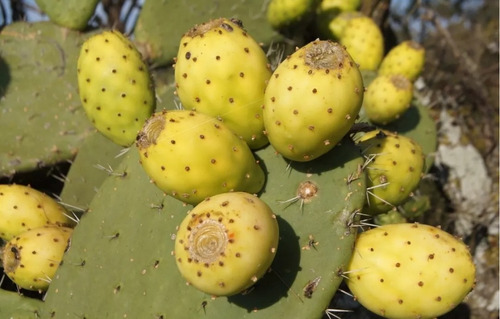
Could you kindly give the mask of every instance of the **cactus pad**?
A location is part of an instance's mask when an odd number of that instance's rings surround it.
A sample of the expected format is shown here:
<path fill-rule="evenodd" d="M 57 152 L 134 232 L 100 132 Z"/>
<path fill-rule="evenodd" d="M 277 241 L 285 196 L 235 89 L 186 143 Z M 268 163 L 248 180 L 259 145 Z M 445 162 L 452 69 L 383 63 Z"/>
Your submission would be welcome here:
<path fill-rule="evenodd" d="M 76 81 L 76 64 L 80 46 L 85 36 L 47 22 L 32 23 L 18 22 L 5 27 L 0 34 L 0 54 L 5 63 L 6 72 L 0 74 L 3 96 L 0 102 L 1 113 L 0 124 L 3 134 L 0 143 L 0 176 L 12 175 L 17 172 L 33 170 L 37 168 L 61 162 L 71 158 L 75 155 L 81 142 L 93 130 L 80 106 Z"/>
<path fill-rule="evenodd" d="M 230 317 L 244 318 L 250 316 L 257 318 L 292 316 L 320 318 L 341 281 L 340 274 L 350 258 L 356 230 L 349 227 L 355 211 L 359 211 L 364 204 L 365 178 L 359 170 L 362 160 L 353 144 L 347 141 L 321 159 L 305 163 L 289 163 L 269 147 L 256 153 L 268 171 L 267 185 L 259 197 L 275 211 L 280 230 L 279 248 L 270 271 L 252 288 L 245 293 L 229 297 L 214 298 L 188 286 L 178 273 L 172 253 L 174 246 L 172 235 L 190 208 L 177 200 L 165 195 L 152 184 L 138 162 L 139 157 L 136 151 L 127 153 L 123 161 L 115 170 L 127 173 L 120 176 L 111 176 L 104 183 L 91 204 L 89 213 L 83 216 L 73 235 L 72 244 L 47 294 L 43 315 L 58 318 L 74 315 L 89 318 L 100 318 L 106 315 L 151 318 L 191 318 L 204 314 L 209 318 L 216 318 L 222 313 Z"/>

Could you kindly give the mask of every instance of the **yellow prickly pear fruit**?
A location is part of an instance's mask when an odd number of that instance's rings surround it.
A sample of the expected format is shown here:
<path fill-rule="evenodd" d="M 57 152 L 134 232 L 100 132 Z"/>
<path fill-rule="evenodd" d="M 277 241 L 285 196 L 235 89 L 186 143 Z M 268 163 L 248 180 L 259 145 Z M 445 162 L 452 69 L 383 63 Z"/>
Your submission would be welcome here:
<path fill-rule="evenodd" d="M 257 162 L 248 145 L 233 132 L 222 122 L 208 115 L 194 111 L 182 110 L 156 112 L 145 124 L 138 136 L 137 145 L 139 151 L 141 164 L 154 183 L 168 195 L 190 204 L 197 204 L 207 197 L 222 193 L 233 191 L 243 191 L 251 193 L 258 193 L 264 185 L 265 179 L 264 172 Z"/>
<path fill-rule="evenodd" d="M 382 75 L 387 75 L 400 74 L 405 76 L 413 82 L 421 73 L 423 69 L 425 61 L 425 49 L 415 41 L 409 40 L 401 43 L 396 46 L 389 51 L 382 61 L 379 68 L 378 73 Z"/>
<path fill-rule="evenodd" d="M 154 87 L 147 67 L 140 54 L 132 43 L 124 35 L 117 31 L 104 31 L 89 38 L 82 46 L 78 61 L 78 87 L 81 101 L 87 115 L 98 131 L 117 144 L 124 146 L 132 146 L 138 132 L 146 120 L 153 113 L 155 106 L 155 96 Z"/>
<path fill-rule="evenodd" d="M 240 21 L 220 18 L 194 27 L 181 37 L 179 49 L 175 64 L 175 70 L 176 92 L 184 108 L 210 115 L 219 119 L 245 141 L 253 149 L 260 148 L 268 143 L 264 130 L 262 115 L 262 107 L 265 88 L 271 72 L 266 55 L 262 48 L 243 28 Z"/>
<path fill-rule="evenodd" d="M 349 130 L 354 122 L 360 110 L 364 91 L 362 77 L 356 65 L 342 45 L 331 41 L 322 41 L 316 40 L 298 49 L 278 66 L 270 79 L 265 93 L 264 122 L 268 138 L 273 147 L 286 158 L 296 161 L 309 161 L 319 157 L 333 148 Z"/>
<path fill-rule="evenodd" d="M 278 30 L 299 24 L 304 23 L 310 18 L 314 11 L 315 4 L 316 0 L 271 0 L 268 5 L 266 14 L 267 20 L 273 28 Z"/>
<path fill-rule="evenodd" d="M 73 229 L 54 225 L 49 225 L 29 230 L 18 235 L 7 242 L 2 251 L 2 259 L 4 271 L 9 278 L 20 287 L 28 290 L 43 291 L 47 289 L 59 265 L 68 246 Z"/>
<path fill-rule="evenodd" d="M 2 184 L 0 187 L 0 238 L 8 241 L 19 234 L 28 230 L 50 224 L 65 226 L 72 226 L 76 223 L 69 218 L 69 214 L 66 209 L 49 196 L 39 191 L 28 186 L 12 184 Z"/>
<path fill-rule="evenodd" d="M 380 316 L 393 319 L 420 318 L 435 318 L 450 311 L 460 303 L 474 287 L 475 281 L 475 266 L 468 248 L 463 242 L 439 228 L 428 225 L 405 223 L 399 223 L 380 226 L 361 233 L 356 240 L 352 257 L 347 269 L 347 284 L 355 298 L 365 307 Z"/>
<path fill-rule="evenodd" d="M 413 94 L 413 84 L 409 79 L 402 75 L 379 75 L 367 86 L 364 96 L 363 107 L 365 114 L 372 123 L 385 125 L 397 119 L 410 107 Z"/>
<path fill-rule="evenodd" d="M 358 143 L 367 162 L 365 165 L 367 176 L 367 199 L 366 212 L 373 215 L 384 213 L 407 200 L 411 193 L 418 185 L 421 179 L 424 166 L 424 158 L 421 147 L 416 142 L 409 138 L 404 136 L 395 134 L 385 130 L 375 130 L 367 133 L 361 137 Z"/>
<path fill-rule="evenodd" d="M 238 293 L 251 286 L 266 273 L 275 256 L 278 245 L 279 233 L 276 217 L 267 204 L 254 195 L 242 192 L 219 194 L 208 198 L 191 210 L 179 226 L 175 243 L 175 256 L 178 269 L 187 282 L 200 290 L 215 296 L 226 296 Z"/>
<path fill-rule="evenodd" d="M 322 0 L 317 7 L 316 12 L 316 24 L 317 30 L 321 36 L 327 39 L 338 40 L 341 34 L 343 28 L 349 19 L 355 16 L 360 16 L 363 14 L 357 11 L 356 11 L 360 4 L 360 0 Z"/>
<path fill-rule="evenodd" d="M 348 20 L 342 30 L 339 40 L 346 48 L 353 59 L 359 66 L 359 70 L 377 70 L 384 56 L 384 39 L 381 30 L 371 17 L 363 16 L 358 16 Z"/>
<path fill-rule="evenodd" d="M 365 16 L 360 12 L 356 11 L 347 11 L 338 13 L 336 10 L 334 14 L 328 13 L 331 11 L 327 10 L 328 11 L 320 11 L 317 16 L 316 22 L 318 31 L 322 37 L 326 39 L 330 39 L 336 41 L 340 41 L 343 32 L 345 27 L 350 20 L 357 17 L 361 17 Z"/>
<path fill-rule="evenodd" d="M 340 12 L 348 12 L 357 10 L 361 2 L 361 0 L 321 0 L 320 4 L 319 5 L 319 9 L 322 11 L 332 10 L 336 10 Z"/>

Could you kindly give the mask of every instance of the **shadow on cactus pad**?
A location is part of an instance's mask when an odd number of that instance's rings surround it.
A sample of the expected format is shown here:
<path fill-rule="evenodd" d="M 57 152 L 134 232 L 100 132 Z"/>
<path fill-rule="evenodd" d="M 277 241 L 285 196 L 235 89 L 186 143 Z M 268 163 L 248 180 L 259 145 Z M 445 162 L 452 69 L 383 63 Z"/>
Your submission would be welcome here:
<path fill-rule="evenodd" d="M 271 306 L 282 298 L 291 297 L 295 297 L 292 292 L 288 291 L 290 286 L 294 281 L 298 272 L 300 271 L 300 263 L 301 251 L 299 243 L 299 239 L 292 226 L 283 218 L 277 216 L 280 233 L 279 249 L 268 273 L 252 287 L 245 292 L 234 296 L 228 297 L 228 302 L 232 303 L 246 309 L 249 313 L 256 309 L 263 309 Z"/>

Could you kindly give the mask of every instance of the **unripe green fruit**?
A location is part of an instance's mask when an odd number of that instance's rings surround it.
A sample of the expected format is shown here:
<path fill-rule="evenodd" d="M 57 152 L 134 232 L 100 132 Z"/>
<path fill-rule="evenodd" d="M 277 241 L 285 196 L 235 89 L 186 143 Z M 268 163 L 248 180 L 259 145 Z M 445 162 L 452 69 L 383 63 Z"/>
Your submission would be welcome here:
<path fill-rule="evenodd" d="M 66 209 L 49 196 L 28 186 L 11 184 L 2 184 L 0 187 L 0 238 L 7 241 L 25 231 L 35 228 L 50 224 L 62 226 L 74 226 L 75 223 L 69 218 L 69 214 Z"/>
<path fill-rule="evenodd" d="M 32 229 L 22 233 L 13 238 L 3 247 L 2 254 L 3 267 L 6 274 L 10 279 L 20 287 L 28 290 L 43 291 L 47 289 L 58 267 L 62 260 L 64 253 L 68 246 L 73 229 L 65 227 L 51 225 Z"/>
<path fill-rule="evenodd" d="M 424 158 L 421 146 L 410 138 L 383 130 L 376 130 L 367 133 L 361 137 L 358 144 L 367 161 L 365 167 L 367 174 L 367 199 L 366 212 L 374 215 L 386 212 L 407 200 L 411 193 L 419 184 L 422 174 L 424 166 Z"/>
<path fill-rule="evenodd" d="M 266 132 L 270 142 L 275 149 L 286 158 L 302 162 L 312 160 L 324 154 L 333 148 L 349 130 L 354 122 L 360 110 L 364 91 L 362 77 L 356 65 L 347 52 L 340 44 L 330 41 L 317 41 L 312 42 L 297 50 L 280 64 L 269 81 L 265 94 L 264 120 Z"/>
<path fill-rule="evenodd" d="M 176 93 L 185 109 L 197 111 L 222 120 L 226 126 L 247 142 L 253 150 L 262 147 L 269 142 L 264 134 L 264 126 L 262 116 L 262 107 L 265 88 L 271 73 L 266 55 L 260 46 L 242 27 L 239 21 L 220 18 L 196 26 L 190 30 L 181 38 L 178 53 L 175 64 Z"/>
<path fill-rule="evenodd" d="M 391 49 L 384 58 L 381 63 L 378 72 L 383 75 L 388 75 L 399 74 L 404 76 L 413 81 L 419 76 L 423 69 L 425 61 L 425 50 L 421 45 L 414 41 L 409 40 L 401 43 Z"/>
<path fill-rule="evenodd" d="M 413 84 L 409 79 L 402 75 L 378 75 L 368 86 L 364 95 L 363 108 L 367 117 L 372 123 L 385 125 L 397 119 L 406 112 L 406 110 L 410 107 L 413 96 Z"/>
<path fill-rule="evenodd" d="M 474 288 L 475 278 L 475 268 L 470 252 L 465 244 L 450 234 L 436 227 L 420 224 L 401 223 L 386 225 L 371 229 L 360 234 L 356 241 L 351 261 L 347 269 L 347 284 L 356 299 L 365 307 L 371 311 L 386 318 L 398 319 L 415 318 L 435 318 L 455 308 L 467 295 Z"/>
<path fill-rule="evenodd" d="M 137 134 L 144 123 L 154 110 L 155 106 L 155 94 L 154 89 L 147 66 L 143 61 L 140 54 L 134 46 L 127 38 L 117 31 L 105 31 L 89 38 L 82 46 L 78 62 L 78 84 L 81 101 L 87 115 L 98 131 L 116 143 L 123 146 L 130 146 L 135 140 Z"/>
<path fill-rule="evenodd" d="M 264 275 L 269 268 L 276 254 L 279 236 L 278 224 L 275 216 L 267 204 L 254 195 L 242 192 L 235 192 L 216 195 L 206 199 L 191 210 L 179 226 L 175 242 L 175 258 L 179 270 L 188 283 L 202 291 L 215 296 L 226 296 L 236 294 L 248 288 Z"/>
<path fill-rule="evenodd" d="M 265 177 L 263 170 L 256 161 L 248 145 L 238 137 L 222 122 L 208 115 L 194 111 L 182 110 L 156 112 L 145 124 L 138 137 L 137 144 L 139 150 L 141 163 L 146 172 L 157 186 L 167 194 L 187 203 L 196 204 L 210 196 L 231 191 L 243 191 L 251 193 L 258 193 L 264 185 Z"/>
<path fill-rule="evenodd" d="M 342 31 L 339 41 L 344 45 L 353 59 L 359 66 L 359 70 L 377 70 L 384 56 L 384 39 L 381 30 L 371 17 L 363 16 L 359 16 L 348 20 Z"/>

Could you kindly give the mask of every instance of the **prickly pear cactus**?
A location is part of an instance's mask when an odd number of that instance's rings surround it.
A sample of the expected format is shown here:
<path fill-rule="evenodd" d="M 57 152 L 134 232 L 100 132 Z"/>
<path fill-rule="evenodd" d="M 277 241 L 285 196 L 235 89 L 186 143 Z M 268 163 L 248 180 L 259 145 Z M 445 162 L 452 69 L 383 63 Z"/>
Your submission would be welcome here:
<path fill-rule="evenodd" d="M 0 304 L 2 305 L 0 308 L 0 318 L 26 319 L 35 318 L 40 314 L 40 309 L 44 306 L 43 301 L 34 298 L 30 298 L 22 295 L 17 292 L 8 291 L 0 288 Z"/>
<path fill-rule="evenodd" d="M 29 23 L 17 22 L 3 28 L 0 34 L 0 55 L 5 63 L 0 76 L 2 99 L 0 100 L 2 137 L 0 141 L 0 176 L 12 175 L 17 172 L 25 172 L 74 158 L 80 144 L 93 130 L 80 106 L 76 80 L 76 65 L 79 49 L 86 36 L 55 25 L 49 22 Z"/>
<path fill-rule="evenodd" d="M 265 184 L 255 196 L 267 204 L 275 215 L 279 230 L 279 240 L 271 266 L 254 285 L 240 293 L 216 297 L 190 285 L 177 268 L 178 256 L 175 245 L 180 225 L 194 207 L 167 195 L 156 186 L 140 164 L 140 156 L 135 146 L 124 149 L 97 134 L 83 113 L 76 86 L 76 59 L 81 45 L 90 33 L 77 34 L 49 23 L 34 24 L 17 24 L 4 28 L 0 34 L 0 88 L 1 126 L 6 128 L 4 144 L 8 152 L 0 154 L 0 176 L 33 169 L 73 158 L 78 153 L 65 182 L 61 198 L 66 207 L 77 212 L 79 223 L 73 232 L 71 244 L 42 301 L 0 290 L 0 318 L 147 318 L 220 318 L 222 313 L 227 318 L 322 318 L 341 282 L 353 253 L 358 215 L 365 208 L 367 175 L 359 148 L 349 139 L 345 139 L 320 157 L 302 162 L 289 160 L 269 146 L 253 153 L 266 174 Z M 175 89 L 174 68 L 156 68 L 171 64 L 178 51 L 179 40 L 183 32 L 207 19 L 224 17 L 242 19 L 247 30 L 269 54 L 274 54 L 272 42 L 290 34 L 285 30 L 275 31 L 266 19 L 267 0 L 222 1 L 215 7 L 212 2 L 148 1 L 144 3 L 132 37 L 152 68 L 157 102 L 171 101 Z M 412 138 L 421 145 L 429 168 L 436 145 L 436 127 L 425 106 L 416 97 L 407 111 L 390 124 L 377 126 Z M 341 34 L 348 23 L 361 13 L 355 12 L 327 33 Z M 305 42 L 302 33 L 287 40 L 286 50 Z M 357 111 L 343 118 L 350 121 L 339 139 L 345 134 L 358 115 Z M 377 73 L 373 70 L 359 88 L 366 87 Z M 357 122 L 367 122 L 363 109 Z M 334 0 L 323 3 L 333 6 L 342 3 Z M 310 87 L 312 94 L 318 94 L 318 88 Z M 303 25 L 310 32 L 315 26 Z M 31 49 L 33 56 L 25 53 L 26 48 Z M 278 63 L 270 59 L 273 70 Z M 15 50 L 23 46 L 21 55 Z M 390 221 L 397 217 L 388 215 Z"/>
<path fill-rule="evenodd" d="M 124 174 L 108 177 L 91 204 L 91 212 L 83 216 L 73 235 L 72 244 L 46 296 L 45 306 L 42 312 L 43 317 L 62 318 L 72 315 L 89 318 L 100 318 L 107 315 L 154 318 L 192 318 L 203 314 L 208 318 L 218 318 L 222 312 L 229 317 L 244 318 L 250 316 L 257 318 L 288 316 L 320 318 L 342 279 L 341 274 L 350 257 L 356 230 L 350 227 L 356 212 L 363 206 L 365 187 L 363 173 L 358 170 L 363 161 L 352 142 L 346 141 L 320 160 L 304 163 L 291 163 L 278 155 L 269 147 L 256 153 L 268 172 L 267 184 L 259 198 L 267 203 L 276 215 L 280 232 L 279 247 L 270 271 L 251 289 L 244 294 L 214 298 L 186 284 L 176 269 L 175 258 L 172 254 L 176 229 L 191 208 L 172 198 L 167 197 L 152 184 L 140 165 L 138 153 L 133 151 L 127 153 L 123 161 L 115 170 Z M 89 289 L 97 293 L 88 294 Z"/>

